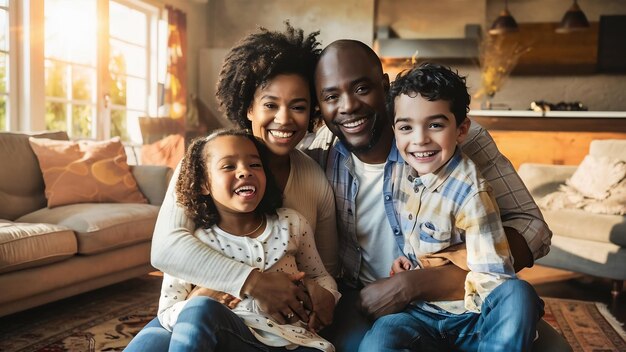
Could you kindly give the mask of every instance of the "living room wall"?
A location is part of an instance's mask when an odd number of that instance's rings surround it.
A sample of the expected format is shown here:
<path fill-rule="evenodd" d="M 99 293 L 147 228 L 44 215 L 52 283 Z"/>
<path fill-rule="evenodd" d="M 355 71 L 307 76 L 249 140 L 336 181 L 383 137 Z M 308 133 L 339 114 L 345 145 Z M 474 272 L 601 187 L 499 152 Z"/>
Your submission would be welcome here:
<path fill-rule="evenodd" d="M 337 39 L 346 38 L 356 39 L 368 43 L 372 43 L 374 34 L 374 0 L 301 0 L 297 1 L 289 0 L 267 0 L 259 1 L 237 0 L 208 0 L 208 31 L 208 47 L 199 51 L 199 97 L 208 105 L 209 109 L 222 126 L 227 124 L 218 111 L 214 96 L 218 73 L 224 57 L 230 48 L 246 34 L 256 31 L 260 26 L 273 30 L 284 30 L 284 21 L 289 20 L 296 27 L 300 27 L 307 33 L 318 30 L 322 31 L 318 38 L 323 46 Z"/>
<path fill-rule="evenodd" d="M 293 25 L 301 27 L 306 31 L 321 29 L 320 39 L 323 46 L 338 38 L 354 38 L 373 45 L 375 27 L 379 20 L 398 21 L 400 32 L 404 20 L 406 32 L 412 31 L 420 37 L 462 37 L 464 24 L 484 21 L 483 27 L 490 25 L 503 7 L 503 0 L 442 0 L 435 2 L 427 0 L 369 0 L 365 1 L 307 0 L 300 1 L 280 0 L 249 1 L 243 0 L 207 0 L 208 17 L 204 19 L 208 29 L 207 46 L 200 51 L 198 90 L 201 98 L 208 103 L 212 112 L 219 116 L 214 100 L 214 87 L 224 53 L 241 37 L 261 26 L 273 29 L 281 29 L 283 20 L 289 19 Z M 555 103 L 562 101 L 581 101 L 591 110 L 626 111 L 626 74 L 584 74 L 542 75 L 512 75 L 493 101 L 513 109 L 527 109 L 532 100 L 545 100 Z M 509 0 L 509 9 L 519 23 L 550 22 L 558 23 L 565 12 L 572 5 L 572 0 Z M 580 0 L 579 4 L 591 22 L 598 22 L 600 15 L 626 14 L 626 2 L 619 0 Z M 480 71 L 477 64 L 453 64 L 462 74 L 467 75 L 470 88 L 474 93 L 480 86 Z M 415 19 L 426 18 L 423 14 L 434 11 L 445 14 L 420 33 L 420 26 L 415 25 Z M 479 109 L 480 101 L 476 100 L 472 106 Z"/>
<path fill-rule="evenodd" d="M 527 109 L 532 100 L 544 100 L 554 103 L 579 101 L 586 105 L 590 110 L 601 111 L 626 111 L 626 98 L 624 94 L 626 90 L 626 74 L 596 74 L 540 75 L 513 75 L 493 100 L 497 103 L 501 103 L 514 109 Z M 559 22 L 566 11 L 572 4 L 572 0 L 511 0 L 508 7 L 518 23 L 553 22 Z M 578 3 L 590 22 L 598 22 L 601 15 L 626 15 L 626 2 L 621 0 L 579 0 Z M 502 8 L 503 2 L 499 0 L 487 0 L 487 23 L 491 24 Z M 480 76 L 477 67 L 459 67 L 459 69 L 469 74 L 474 87 L 479 88 Z"/>

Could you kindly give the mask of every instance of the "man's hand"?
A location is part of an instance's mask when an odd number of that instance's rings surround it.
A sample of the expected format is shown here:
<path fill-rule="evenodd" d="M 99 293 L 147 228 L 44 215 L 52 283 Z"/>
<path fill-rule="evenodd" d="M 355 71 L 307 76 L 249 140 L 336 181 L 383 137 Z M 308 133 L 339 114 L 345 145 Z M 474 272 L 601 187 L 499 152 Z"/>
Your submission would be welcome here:
<path fill-rule="evenodd" d="M 313 280 L 309 279 L 305 279 L 304 284 L 309 294 L 312 305 L 311 309 L 312 313 L 309 317 L 308 323 L 309 327 L 315 331 L 319 330 L 324 327 L 329 325 L 332 323 L 335 305 L 335 298 L 329 291 L 322 287 Z"/>
<path fill-rule="evenodd" d="M 394 260 L 390 273 L 390 277 L 397 273 L 413 269 L 412 268 L 412 264 L 409 259 L 403 256 L 401 256 Z"/>
<path fill-rule="evenodd" d="M 294 275 L 290 275 L 280 272 L 275 272 L 267 273 L 254 270 L 248 277 L 242 288 L 242 293 L 255 299 L 260 309 L 271 316 L 277 323 L 284 324 L 290 321 L 296 320 L 308 321 L 308 315 L 303 306 L 312 306 L 308 295 L 302 287 L 297 284 L 304 277 L 304 273 L 299 273 Z"/>
<path fill-rule="evenodd" d="M 416 300 L 433 301 L 462 299 L 464 295 L 464 282 L 467 272 L 454 265 L 450 264 L 443 266 L 423 269 L 406 271 L 396 274 L 392 277 L 378 280 L 366 286 L 360 293 L 360 306 L 364 313 L 373 318 L 378 318 L 385 315 L 400 312 L 411 302 Z"/>
<path fill-rule="evenodd" d="M 360 309 L 367 315 L 374 319 L 378 318 L 385 315 L 400 312 L 412 301 L 413 292 L 408 292 L 413 289 L 407 285 L 409 279 L 408 275 L 422 270 L 406 271 L 398 273 L 391 277 L 378 280 L 365 286 L 360 292 Z"/>
<path fill-rule="evenodd" d="M 235 297 L 227 293 L 197 286 L 189 293 L 188 299 L 192 298 L 196 296 L 206 296 L 211 298 L 217 301 L 230 308 L 230 309 L 234 309 L 241 300 L 241 299 Z"/>

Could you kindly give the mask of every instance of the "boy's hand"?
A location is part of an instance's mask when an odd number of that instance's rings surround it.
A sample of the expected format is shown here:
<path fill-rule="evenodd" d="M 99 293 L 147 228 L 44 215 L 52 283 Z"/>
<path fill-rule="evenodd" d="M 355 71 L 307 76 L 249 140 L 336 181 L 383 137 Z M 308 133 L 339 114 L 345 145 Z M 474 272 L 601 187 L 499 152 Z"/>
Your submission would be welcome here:
<path fill-rule="evenodd" d="M 308 322 L 310 329 L 314 329 L 316 331 L 332 323 L 335 306 L 335 298 L 329 291 L 322 287 L 313 280 L 305 279 L 304 284 L 311 300 L 312 307 L 308 307 L 311 311 Z"/>
<path fill-rule="evenodd" d="M 412 269 L 412 265 L 409 259 L 403 256 L 401 256 L 394 260 L 390 273 L 390 276 L 392 276 L 397 273 L 398 273 Z"/>
<path fill-rule="evenodd" d="M 241 300 L 241 299 L 235 297 L 227 293 L 197 286 L 189 293 L 188 299 L 192 298 L 196 296 L 206 296 L 211 298 L 217 301 L 231 309 L 234 309 Z"/>

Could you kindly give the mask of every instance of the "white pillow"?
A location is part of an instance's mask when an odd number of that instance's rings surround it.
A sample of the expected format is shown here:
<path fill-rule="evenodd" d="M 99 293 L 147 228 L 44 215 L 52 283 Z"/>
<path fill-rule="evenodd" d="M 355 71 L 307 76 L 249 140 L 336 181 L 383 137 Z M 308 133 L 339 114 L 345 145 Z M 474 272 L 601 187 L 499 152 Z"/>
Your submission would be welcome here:
<path fill-rule="evenodd" d="M 570 179 L 566 180 L 566 184 L 574 188 L 580 193 L 586 197 L 601 200 L 608 198 L 611 193 L 611 189 L 615 187 L 626 175 L 626 163 L 623 161 L 603 156 L 601 157 L 587 155 Z"/>

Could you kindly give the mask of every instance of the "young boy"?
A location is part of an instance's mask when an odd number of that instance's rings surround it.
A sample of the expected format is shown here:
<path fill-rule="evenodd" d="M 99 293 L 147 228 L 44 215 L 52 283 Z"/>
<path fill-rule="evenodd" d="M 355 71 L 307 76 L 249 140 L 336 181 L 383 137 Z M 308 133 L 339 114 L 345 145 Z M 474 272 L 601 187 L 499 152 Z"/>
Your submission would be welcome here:
<path fill-rule="evenodd" d="M 469 271 L 465 281 L 465 298 L 459 301 L 415 302 L 402 312 L 385 316 L 377 320 L 360 345 L 360 351 L 426 350 L 433 349 L 508 351 L 530 350 L 535 334 L 535 326 L 542 314 L 543 305 L 530 285 L 515 278 L 511 255 L 496 203 L 490 187 L 473 162 L 461 152 L 459 145 L 467 135 L 470 125 L 467 113 L 470 99 L 464 79 L 448 68 L 432 64 L 423 64 L 399 75 L 391 86 L 388 97 L 388 107 L 394 118 L 394 129 L 397 147 L 407 165 L 405 180 L 394 193 L 396 215 L 400 221 L 404 241 L 400 240 L 398 245 L 404 254 L 395 260 L 391 269 L 391 276 L 407 270 L 445 264 L 450 261 Z M 520 309 L 527 312 L 520 321 L 507 322 L 506 309 Z M 511 293 L 527 295 L 522 306 L 507 307 L 507 301 L 521 302 L 510 298 Z"/>

